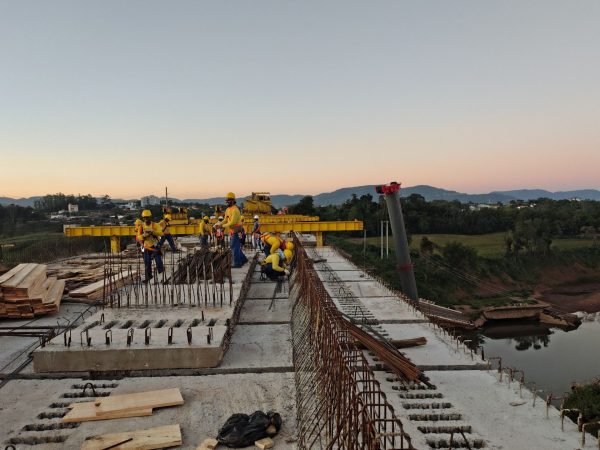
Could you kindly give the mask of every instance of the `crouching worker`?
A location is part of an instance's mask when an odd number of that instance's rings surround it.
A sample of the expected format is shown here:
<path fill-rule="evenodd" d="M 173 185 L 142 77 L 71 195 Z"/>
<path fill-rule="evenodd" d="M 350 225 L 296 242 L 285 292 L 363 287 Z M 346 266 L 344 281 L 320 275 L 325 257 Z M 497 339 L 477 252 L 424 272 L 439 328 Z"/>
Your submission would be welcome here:
<path fill-rule="evenodd" d="M 201 229 L 200 240 L 201 246 L 208 248 L 209 244 L 209 239 L 212 235 L 212 231 L 213 229 L 209 222 L 209 218 L 208 216 L 204 216 L 201 223 Z"/>
<path fill-rule="evenodd" d="M 273 281 L 276 281 L 282 277 L 290 274 L 288 267 L 292 261 L 293 255 L 292 251 L 287 249 L 284 251 L 279 250 L 274 253 L 269 254 L 261 263 L 261 272 L 268 278 Z"/>
<path fill-rule="evenodd" d="M 152 215 L 150 210 L 144 210 L 142 213 L 143 222 L 138 231 L 137 240 L 141 243 L 145 267 L 146 283 L 153 278 L 152 273 L 152 260 L 154 259 L 156 262 L 157 273 L 162 273 L 164 269 L 160 249 L 158 245 L 159 240 L 162 235 L 161 227 L 156 223 L 152 221 Z"/>

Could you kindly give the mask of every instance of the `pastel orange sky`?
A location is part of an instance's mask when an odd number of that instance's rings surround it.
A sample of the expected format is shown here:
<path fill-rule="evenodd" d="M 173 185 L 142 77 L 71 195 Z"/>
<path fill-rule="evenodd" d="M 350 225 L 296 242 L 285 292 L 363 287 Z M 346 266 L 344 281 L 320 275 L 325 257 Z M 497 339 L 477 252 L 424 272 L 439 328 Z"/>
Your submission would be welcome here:
<path fill-rule="evenodd" d="M 243 195 L 255 191 L 316 194 L 344 187 L 400 180 L 405 186 L 423 184 L 470 193 L 525 188 L 556 190 L 600 188 L 600 3 L 595 1 L 459 1 L 294 2 L 290 1 L 204 2 L 109 1 L 92 3 L 65 1 L 0 2 L 0 153 L 3 167 L 0 196 L 23 197 L 58 192 L 132 198 L 150 194 L 161 195 L 166 184 L 172 196 L 183 199 L 221 196 L 229 190 Z"/>

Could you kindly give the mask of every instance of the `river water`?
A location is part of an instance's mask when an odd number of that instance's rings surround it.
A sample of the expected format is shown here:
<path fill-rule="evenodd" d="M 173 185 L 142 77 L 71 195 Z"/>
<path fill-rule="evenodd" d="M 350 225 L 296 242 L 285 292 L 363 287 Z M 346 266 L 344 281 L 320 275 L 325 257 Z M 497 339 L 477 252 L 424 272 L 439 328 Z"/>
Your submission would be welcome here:
<path fill-rule="evenodd" d="M 524 370 L 528 387 L 534 381 L 543 397 L 550 392 L 555 396 L 562 396 L 562 392 L 569 391 L 572 382 L 590 381 L 600 376 L 600 318 L 592 321 L 584 321 L 577 329 L 569 331 L 536 323 L 510 323 L 493 325 L 480 330 L 476 336 L 469 336 L 470 339 L 476 340 L 485 348 L 485 357 L 501 357 L 503 366 Z M 516 379 L 520 379 L 519 373 Z"/>

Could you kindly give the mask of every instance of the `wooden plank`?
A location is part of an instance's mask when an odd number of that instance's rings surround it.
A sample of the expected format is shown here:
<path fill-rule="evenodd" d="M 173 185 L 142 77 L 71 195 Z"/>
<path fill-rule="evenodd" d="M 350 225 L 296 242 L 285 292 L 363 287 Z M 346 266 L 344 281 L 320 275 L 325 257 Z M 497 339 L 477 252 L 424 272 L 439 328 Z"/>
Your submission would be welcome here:
<path fill-rule="evenodd" d="M 147 408 L 154 408 L 183 405 L 184 401 L 181 395 L 179 388 L 168 389 L 135 393 L 131 394 L 117 395 L 113 395 L 109 397 L 105 397 L 97 398 L 95 403 L 97 407 L 96 411 L 98 415 L 119 411 L 123 411 Z"/>
<path fill-rule="evenodd" d="M 40 264 L 35 267 L 22 281 L 17 287 L 20 289 L 29 289 L 38 284 L 42 284 L 46 277 L 46 272 L 47 266 Z"/>
<path fill-rule="evenodd" d="M 100 280 L 77 289 L 70 292 L 70 296 L 75 297 L 84 297 L 94 292 L 99 289 L 103 289 L 104 285 L 104 280 Z"/>
<path fill-rule="evenodd" d="M 70 297 L 85 297 L 102 291 L 104 287 L 104 279 L 98 281 L 74 290 L 70 291 Z M 109 284 L 108 279 L 107 281 L 106 288 L 114 287 L 121 287 L 129 277 L 129 271 L 124 271 L 112 277 Z M 132 276 L 136 275 L 137 271 L 132 271 L 131 274 Z"/>
<path fill-rule="evenodd" d="M 152 408 L 147 408 L 135 410 L 121 411 L 111 413 L 100 416 L 96 414 L 96 407 L 93 402 L 77 403 L 60 421 L 61 423 L 84 422 L 102 420 L 106 420 L 123 418 L 136 417 L 151 416 L 153 412 Z"/>
<path fill-rule="evenodd" d="M 53 305 L 58 306 L 62 297 L 64 291 L 65 285 L 65 280 L 55 280 L 55 281 L 50 287 L 47 292 L 47 295 L 43 299 L 43 303 L 46 305 Z"/>
<path fill-rule="evenodd" d="M 20 270 L 17 274 L 2 284 L 2 287 L 15 287 L 19 285 L 26 276 L 34 270 L 37 264 L 33 263 L 28 263 L 24 268 Z"/>
<path fill-rule="evenodd" d="M 103 450 L 109 448 L 113 448 L 116 450 L 148 450 L 178 446 L 182 444 L 181 430 L 179 424 L 175 424 L 142 430 L 138 430 L 127 432 L 109 434 L 91 437 L 85 440 L 81 448 L 83 450 Z"/>
<path fill-rule="evenodd" d="M 24 263 L 20 263 L 22 264 L 19 264 L 9 271 L 1 276 L 0 277 L 0 284 L 1 284 L 7 281 L 12 277 L 14 276 L 24 268 L 28 265 Z"/>
<path fill-rule="evenodd" d="M 198 450 L 214 450 L 218 445 L 218 441 L 215 439 L 211 438 L 207 438 L 195 449 Z"/>
<path fill-rule="evenodd" d="M 268 437 L 255 441 L 255 446 L 259 448 L 261 450 L 265 450 L 273 447 L 274 443 L 272 439 Z"/>

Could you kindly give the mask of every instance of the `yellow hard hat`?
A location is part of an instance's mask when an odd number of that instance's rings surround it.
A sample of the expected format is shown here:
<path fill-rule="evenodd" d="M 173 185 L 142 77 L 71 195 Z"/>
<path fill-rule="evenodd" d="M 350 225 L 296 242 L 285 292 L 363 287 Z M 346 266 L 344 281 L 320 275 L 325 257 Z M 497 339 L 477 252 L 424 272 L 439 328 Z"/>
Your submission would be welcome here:
<path fill-rule="evenodd" d="M 164 217 L 164 219 L 171 220 L 172 218 L 171 214 L 165 214 Z"/>
<path fill-rule="evenodd" d="M 285 247 L 286 249 L 291 251 L 294 250 L 294 245 L 291 241 L 287 241 L 285 245 Z"/>
<path fill-rule="evenodd" d="M 134 223 L 134 226 L 139 227 L 137 226 L 141 225 L 142 221 L 140 219 L 136 219 Z"/>
<path fill-rule="evenodd" d="M 229 200 L 230 199 L 235 200 L 235 194 L 232 192 L 230 192 L 226 194 L 225 198 Z"/>
<path fill-rule="evenodd" d="M 146 209 L 147 210 L 143 210 L 142 215 L 143 218 L 152 217 L 152 214 L 150 210 Z"/>
<path fill-rule="evenodd" d="M 285 251 L 284 249 L 284 254 L 287 262 L 290 262 L 293 256 L 293 253 L 291 249 L 287 249 L 287 247 Z"/>
<path fill-rule="evenodd" d="M 208 216 L 204 216 L 203 219 L 204 220 L 209 220 L 209 217 Z"/>

